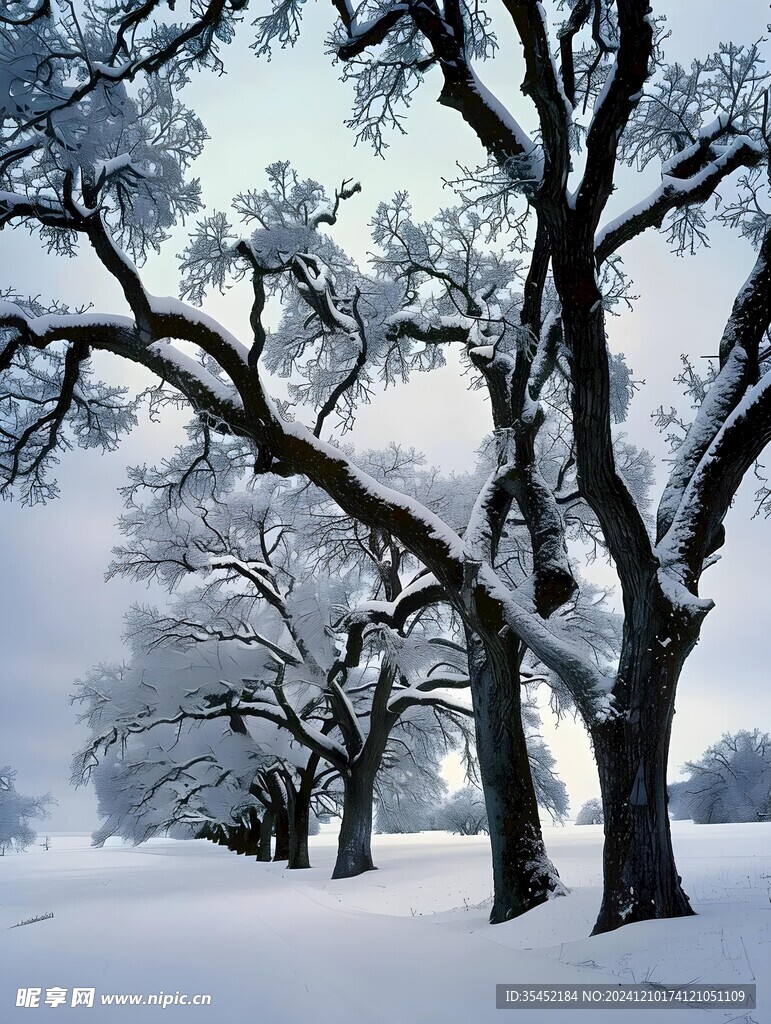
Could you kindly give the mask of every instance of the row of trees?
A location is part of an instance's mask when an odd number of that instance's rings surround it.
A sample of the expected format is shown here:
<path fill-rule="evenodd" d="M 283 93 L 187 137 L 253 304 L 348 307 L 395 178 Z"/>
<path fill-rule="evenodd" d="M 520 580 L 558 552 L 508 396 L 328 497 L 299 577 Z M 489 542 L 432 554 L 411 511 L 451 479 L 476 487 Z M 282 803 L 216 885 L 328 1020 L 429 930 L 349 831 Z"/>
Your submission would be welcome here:
<path fill-rule="evenodd" d="M 497 46 L 488 9 L 459 0 L 335 2 L 332 49 L 355 88 L 354 126 L 380 148 L 385 125 L 400 123 L 399 105 L 429 79 L 480 141 L 490 162 L 458 185 L 459 206 L 417 224 L 403 192 L 380 205 L 373 224 L 374 262 L 363 269 L 335 245 L 330 232 L 358 187 L 347 181 L 332 195 L 278 163 L 268 168 L 268 188 L 245 191 L 233 200 L 239 231 L 222 212 L 201 219 L 182 258 L 182 300 L 154 296 L 137 267 L 179 221 L 200 209 L 199 184 L 188 176 L 206 133 L 179 95 L 193 67 L 221 70 L 223 45 L 232 37 L 249 0 L 202 0 L 177 4 L 174 24 L 162 16 L 160 0 L 100 0 L 55 12 L 45 0 L 19 0 L 0 20 L 1 225 L 25 225 L 51 250 L 73 254 L 88 245 L 124 296 L 120 312 L 81 311 L 8 292 L 0 310 L 1 486 L 35 502 L 56 493 L 48 471 L 62 450 L 75 443 L 111 449 L 135 420 L 135 400 L 93 377 L 90 356 L 98 350 L 143 366 L 158 379 L 152 402 L 186 401 L 196 416 L 197 460 L 213 434 L 237 451 L 262 488 L 312 486 L 373 541 L 364 557 L 409 553 L 415 571 L 353 619 L 331 664 L 279 644 L 265 700 L 267 672 L 202 706 L 194 693 L 160 714 L 226 720 L 235 736 L 247 717 L 270 721 L 339 773 L 353 817 L 344 821 L 343 861 L 367 865 L 362 834 L 371 780 L 385 748 L 374 722 L 424 712 L 434 665 L 408 672 L 396 649 L 426 640 L 436 604 L 448 639 L 465 653 L 479 769 L 489 822 L 495 892 L 491 921 L 504 921 L 564 890 L 544 848 L 522 709 L 528 662 L 540 665 L 561 706 L 572 705 L 587 726 L 598 763 L 606 828 L 603 900 L 595 931 L 643 919 L 691 914 L 674 860 L 667 812 L 666 769 L 677 682 L 713 602 L 699 595 L 700 579 L 725 541 L 723 522 L 737 488 L 771 437 L 768 328 L 771 321 L 771 231 L 765 205 L 769 151 L 767 80 L 759 45 L 728 45 L 688 69 L 665 62 L 663 29 L 645 0 L 503 1 L 493 14 L 513 29 L 534 129 L 529 131 L 483 83 L 478 66 Z M 672 465 L 652 521 L 649 515 L 650 458 L 618 434 L 634 387 L 624 359 L 607 351 L 605 317 L 632 299 L 619 261 L 622 246 L 662 224 L 680 253 L 707 239 L 710 218 L 741 231 L 758 256 L 720 334 L 697 342 L 715 355 L 707 376 L 686 376 L 694 415 L 659 418 L 676 426 Z M 392 382 L 440 365 L 448 348 L 457 348 L 470 381 L 489 396 L 491 439 L 472 503 L 443 508 L 399 478 L 387 480 L 340 439 L 378 381 Z M 588 602 L 574 556 L 587 543 L 609 553 L 620 581 L 624 623 L 599 643 L 574 628 Z M 241 282 L 253 295 L 246 345 L 197 307 L 209 290 Z M 611 220 L 605 211 L 622 164 L 659 167 L 661 183 Z M 296 39 L 303 7 L 294 0 L 274 0 L 271 13 L 257 19 L 257 53 Z M 247 578 L 279 615 L 288 593 L 269 551 L 223 571 Z M 130 724 L 119 726 L 96 684 L 89 713 L 100 737 L 135 734 Z M 366 738 L 351 691 L 372 695 Z M 271 372 L 288 377 L 288 402 L 271 397 Z M 373 654 L 364 633 L 377 625 L 389 656 Z M 725 185 L 730 197 L 716 212 L 705 204 Z M 158 557 L 141 546 L 140 565 Z"/>
<path fill-rule="evenodd" d="M 108 574 L 160 582 L 174 595 L 165 610 L 135 605 L 127 619 L 130 663 L 96 667 L 79 683 L 75 699 L 89 728 L 89 741 L 74 759 L 73 778 L 78 785 L 94 777 L 105 822 L 94 838 L 98 844 L 116 833 L 138 842 L 160 832 L 208 837 L 264 860 L 271 858 L 271 833 L 276 832 L 276 859 L 288 859 L 290 869 L 309 867 L 308 838 L 312 812 L 342 812 L 335 877 L 348 877 L 372 868 L 371 842 L 373 803 L 377 804 L 380 827 L 399 831 L 428 826 L 427 804 L 437 806 L 444 790 L 438 767 L 443 754 L 460 748 L 471 774 L 477 764 L 470 720 L 468 658 L 460 625 L 407 549 L 385 531 L 364 530 L 318 489 L 294 478 L 244 477 L 250 450 L 192 426 L 190 443 L 159 467 L 136 467 L 124 492 L 128 510 L 119 524 L 125 539 Z M 372 475 L 461 518 L 474 494 L 474 478 L 447 480 L 424 468 L 416 453 L 393 446 L 363 457 Z M 567 812 L 567 794 L 555 774 L 552 756 L 536 732 L 537 713 L 527 709 L 530 762 L 540 803 L 556 818 Z M 602 643 L 615 620 L 597 599 L 568 625 Z M 531 660 L 520 667 L 532 688 L 542 677 Z M 518 533 L 514 529 L 507 543 L 517 573 Z"/>

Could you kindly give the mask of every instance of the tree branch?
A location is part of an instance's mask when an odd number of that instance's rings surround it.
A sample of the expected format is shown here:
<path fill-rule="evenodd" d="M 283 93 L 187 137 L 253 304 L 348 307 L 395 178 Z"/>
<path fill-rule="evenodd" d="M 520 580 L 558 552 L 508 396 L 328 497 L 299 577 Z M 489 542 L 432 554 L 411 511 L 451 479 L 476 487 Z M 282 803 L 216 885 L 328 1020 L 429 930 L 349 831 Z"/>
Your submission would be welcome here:
<path fill-rule="evenodd" d="M 758 381 L 759 368 L 758 359 L 760 346 L 771 323 L 771 227 L 766 230 L 758 256 L 750 276 L 736 298 L 720 342 L 720 372 L 707 393 L 682 444 L 678 449 L 674 465 L 659 505 L 657 520 L 657 537 L 660 544 L 677 518 L 689 514 L 686 495 L 698 469 L 718 436 L 749 393 L 748 389 Z M 705 494 L 706 505 L 710 506 L 722 488 L 713 495 Z M 732 470 L 721 459 L 720 463 L 728 475 L 725 480 L 726 485 Z M 713 526 L 722 520 L 722 516 L 714 516 Z M 722 446 L 724 452 L 731 450 Z"/>
<path fill-rule="evenodd" d="M 649 0 L 617 0 L 619 32 L 619 47 L 606 84 L 597 101 L 587 135 L 585 171 L 575 197 L 574 207 L 584 234 L 593 237 L 600 217 L 613 188 L 619 140 L 632 112 L 642 96 L 642 91 L 649 74 L 649 66 L 653 53 L 653 29 Z"/>
<path fill-rule="evenodd" d="M 723 180 L 740 167 L 751 167 L 757 165 L 765 155 L 762 147 L 745 136 L 735 140 L 720 153 L 714 153 L 710 140 L 698 145 L 699 154 L 702 158 L 702 166 L 686 177 L 681 177 L 678 172 L 694 154 L 678 154 L 678 161 L 670 161 L 666 171 L 662 173 L 662 184 L 647 199 L 608 224 L 598 234 L 596 240 L 595 257 L 598 268 L 625 243 L 652 227 L 659 228 L 668 213 L 686 206 L 702 203 L 709 199 Z"/>
<path fill-rule="evenodd" d="M 514 23 L 523 46 L 526 69 L 521 91 L 533 100 L 537 110 L 542 138 L 544 162 L 542 181 L 538 190 L 539 202 L 543 197 L 558 202 L 563 200 L 570 166 L 569 129 L 572 119 L 572 106 L 566 95 L 551 54 L 544 9 L 539 0 L 504 0 L 504 4 Z"/>

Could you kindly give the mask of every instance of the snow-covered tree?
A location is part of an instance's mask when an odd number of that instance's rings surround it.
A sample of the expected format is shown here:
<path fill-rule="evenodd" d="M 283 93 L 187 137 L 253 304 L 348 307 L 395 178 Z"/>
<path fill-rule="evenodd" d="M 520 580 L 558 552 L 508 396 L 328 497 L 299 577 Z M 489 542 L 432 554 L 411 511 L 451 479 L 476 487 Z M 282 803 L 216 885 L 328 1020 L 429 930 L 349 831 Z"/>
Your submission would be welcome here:
<path fill-rule="evenodd" d="M 355 88 L 353 127 L 380 148 L 386 126 L 402 125 L 400 107 L 425 80 L 437 81 L 439 102 L 457 111 L 490 155 L 489 167 L 467 175 L 466 192 L 494 225 L 520 228 L 529 217 L 532 241 L 520 323 L 532 346 L 515 359 L 504 390 L 521 443 L 512 461 L 520 474 L 533 463 L 523 439 L 538 433 L 523 397 L 538 400 L 543 351 L 548 351 L 551 321 L 544 299 L 549 267 L 558 301 L 559 339 L 569 363 L 576 486 L 596 515 L 620 579 L 626 617 L 623 648 L 617 668 L 595 686 L 567 669 L 571 656 L 555 657 L 590 731 L 599 767 L 606 821 L 605 894 L 596 929 L 602 931 L 642 918 L 690 914 L 674 862 L 666 806 L 666 756 L 678 677 L 713 603 L 699 595 L 700 578 L 724 542 L 723 520 L 741 480 L 771 437 L 766 334 L 771 317 L 767 102 L 768 81 L 759 44 L 722 44 L 718 52 L 686 68 L 664 62 L 664 30 L 645 0 L 591 0 L 569 4 L 526 1 L 502 5 L 523 51 L 524 91 L 538 127 L 534 134 L 485 85 L 477 66 L 497 45 L 490 9 L 466 4 L 379 3 L 337 6 L 336 52 Z M 616 268 L 621 247 L 647 230 L 663 227 L 677 252 L 691 251 L 707 240 L 711 218 L 738 228 L 758 250 L 757 260 L 714 344 L 714 373 L 701 383 L 695 416 L 684 427 L 651 534 L 640 502 L 620 469 L 612 432 L 614 386 L 605 330 L 608 284 L 601 275 Z M 606 208 L 623 164 L 660 166 L 661 183 L 648 196 L 631 195 L 627 211 L 609 219 Z M 299 12 L 290 0 L 275 0 L 272 12 L 260 22 L 259 46 L 266 53 L 277 38 L 294 40 L 299 32 Z M 537 528 L 551 538 L 565 535 L 557 518 L 533 502 L 524 510 L 538 554 Z M 554 583 L 571 590 L 570 574 L 552 560 L 545 575 L 557 604 L 563 599 Z M 729 178 L 736 187 L 736 200 L 723 209 L 706 206 Z M 606 712 L 598 712 L 596 691 L 607 694 Z"/>
<path fill-rule="evenodd" d="M 388 758 L 386 770 L 380 773 L 375 786 L 376 832 L 388 834 L 407 834 L 430 830 L 435 827 L 433 823 L 437 806 L 448 788 L 439 773 L 439 759 L 424 756 L 415 756 L 410 749 L 397 747 Z"/>
<path fill-rule="evenodd" d="M 280 704 L 266 700 L 254 720 L 239 705 L 247 687 L 258 688 L 263 671 L 269 681 L 273 675 L 246 644 L 234 640 L 187 648 L 169 644 L 149 651 L 137 650 L 129 665 L 98 666 L 78 682 L 74 699 L 85 708 L 79 719 L 88 725 L 91 737 L 73 760 L 73 780 L 77 785 L 94 780 L 104 822 L 93 836 L 97 845 L 113 834 L 139 842 L 162 832 L 192 836 L 203 830 L 249 827 L 252 846 L 260 842 L 259 859 L 270 859 L 270 835 L 276 831 L 275 860 L 287 859 L 291 868 L 309 867 L 307 842 L 311 802 L 323 789 L 331 770 L 320 764 L 319 754 L 293 743 L 291 733 L 283 728 Z M 297 716 L 311 722 L 315 711 L 313 702 L 301 702 Z M 289 687 L 290 700 L 303 687 Z M 330 730 L 321 722 L 319 736 Z"/>
<path fill-rule="evenodd" d="M 592 798 L 583 804 L 576 816 L 575 825 L 596 825 L 604 823 L 604 818 L 602 805 L 600 800 L 596 798 Z"/>
<path fill-rule="evenodd" d="M 80 762 L 85 766 L 124 735 L 173 723 L 211 721 L 219 716 L 238 723 L 264 749 L 257 718 L 279 728 L 305 751 L 306 763 L 296 766 L 297 784 L 282 772 L 291 819 L 290 842 L 302 835 L 302 856 L 290 855 L 291 866 L 307 866 L 307 825 L 317 777 L 321 771 L 343 780 L 343 818 L 335 877 L 344 877 L 372 867 L 370 841 L 374 785 L 385 755 L 394 742 L 413 748 L 433 732 L 444 747 L 465 731 L 469 709 L 445 691 L 468 687 L 464 650 L 444 638 L 436 613 L 405 619 L 402 635 L 376 620 L 379 605 L 357 604 L 357 597 L 397 596 L 411 559 L 393 540 L 372 534 L 359 537 L 356 526 L 315 489 L 294 487 L 268 473 L 245 489 L 242 482 L 243 447 L 219 443 L 205 429 L 199 443 L 182 448 L 159 469 L 137 468 L 125 493 L 129 508 L 120 525 L 126 539 L 111 570 L 138 579 L 155 578 L 178 595 L 165 613 L 137 606 L 129 618 L 128 634 L 136 652 L 129 672 L 134 688 L 124 685 L 125 696 L 104 701 L 105 685 L 90 677 L 82 687 L 93 735 Z M 414 487 L 422 484 L 415 455 L 394 450 L 367 455 L 375 472 L 412 475 Z M 335 635 L 347 651 L 343 661 L 336 656 Z M 146 699 L 138 702 L 138 688 L 144 688 Z M 174 664 L 163 665 L 164 650 Z"/>
<path fill-rule="evenodd" d="M 527 736 L 529 759 L 537 798 L 539 806 L 547 811 L 553 821 L 562 822 L 567 815 L 569 806 L 568 794 L 565 784 L 556 774 L 556 762 L 548 746 L 535 730 L 537 722 L 533 720 Z"/>
<path fill-rule="evenodd" d="M 444 800 L 437 809 L 435 818 L 436 828 L 463 836 L 476 835 L 489 832 L 486 808 L 483 794 L 479 788 L 469 785 L 457 791 Z"/>
<path fill-rule="evenodd" d="M 250 798 L 250 789 L 258 775 L 257 753 L 251 743 L 222 729 L 204 726 L 175 734 L 175 730 L 159 730 L 150 737 L 135 737 L 121 745 L 120 751 L 113 748 L 87 773 L 96 791 L 102 824 L 93 834 L 94 845 L 100 846 L 109 838 L 116 835 L 138 844 L 155 835 L 167 834 L 181 838 L 188 838 L 207 828 L 224 836 L 250 818 L 259 805 Z"/>
<path fill-rule="evenodd" d="M 356 188 L 347 181 L 332 195 L 274 165 L 268 189 L 237 196 L 234 207 L 247 226 L 242 238 L 222 214 L 202 220 L 183 256 L 183 301 L 155 297 L 135 265 L 199 199 L 187 169 L 203 141 L 200 125 L 175 96 L 192 61 L 213 62 L 243 3 L 195 3 L 191 24 L 169 26 L 149 3 L 89 6 L 81 23 L 48 7 L 4 24 L 0 224 L 27 224 L 51 249 L 73 251 L 86 242 L 122 290 L 129 313 L 75 311 L 10 294 L 0 310 L 4 485 L 35 501 L 53 492 L 49 471 L 62 449 L 76 443 L 110 448 L 133 422 L 132 402 L 89 377 L 89 354 L 99 349 L 138 363 L 185 398 L 200 419 L 249 446 L 256 471 L 305 476 L 361 524 L 394 537 L 421 562 L 423 595 L 437 586 L 464 626 L 480 771 L 490 824 L 495 890 L 492 921 L 506 920 L 561 890 L 544 850 L 521 716 L 520 665 L 528 652 L 560 682 L 590 731 L 599 768 L 606 827 L 604 897 L 596 929 L 691 912 L 674 863 L 666 804 L 666 757 L 679 675 L 713 603 L 700 595 L 700 579 L 724 541 L 723 520 L 738 486 L 771 437 L 767 333 L 771 318 L 771 231 L 767 214 L 767 84 L 759 45 L 726 45 L 688 70 L 663 60 L 663 33 L 645 0 L 591 0 L 565 5 L 524 0 L 502 5 L 522 48 L 524 87 L 537 130 L 530 133 L 484 84 L 476 67 L 496 46 L 488 9 L 463 3 L 337 3 L 333 46 L 355 88 L 354 126 L 380 146 L 384 124 L 401 122 L 400 106 L 424 80 L 438 80 L 440 101 L 458 112 L 489 153 L 490 164 L 464 182 L 467 211 L 442 213 L 429 228 L 415 225 L 402 197 L 384 205 L 375 220 L 376 263 L 371 273 L 357 268 L 328 238 Z M 612 424 L 622 418 L 633 386 L 628 368 L 606 348 L 605 317 L 627 294 L 618 259 L 623 244 L 661 225 L 681 252 L 705 240 L 714 216 L 741 231 L 759 255 L 714 345 L 714 372 L 696 385 L 694 418 L 684 423 L 652 530 L 647 519 L 644 456 L 620 443 Z M 469 517 L 460 527 L 400 489 L 385 486 L 340 445 L 340 433 L 375 379 L 392 380 L 438 364 L 440 346 L 458 345 L 472 377 L 489 394 L 496 458 Z M 572 529 L 589 531 L 611 555 L 620 580 L 625 620 L 619 661 L 571 636 L 558 615 L 579 586 L 568 550 Z M 192 304 L 231 275 L 251 284 L 253 301 L 246 345 Z M 606 211 L 622 163 L 660 166 L 661 182 L 648 196 L 630 195 L 627 212 L 610 219 Z M 302 10 L 295 0 L 277 0 L 258 24 L 258 52 L 295 40 Z M 506 580 L 500 545 L 513 519 L 529 536 L 518 579 Z M 289 408 L 269 395 L 266 366 L 292 374 Z M 262 314 L 270 296 L 282 303 L 282 322 L 269 333 Z M 565 408 L 556 460 L 546 410 Z M 736 197 L 716 210 L 706 204 L 729 178 Z M 390 617 L 416 595 L 409 587 L 381 614 Z"/>
<path fill-rule="evenodd" d="M 709 747 L 698 761 L 686 762 L 682 769 L 685 779 L 670 786 L 670 808 L 674 817 L 690 819 L 697 823 L 713 823 L 771 821 L 771 736 L 756 729 L 751 732 L 743 729 L 735 734 L 724 734 L 721 740 Z"/>
<path fill-rule="evenodd" d="M 16 771 L 7 766 L 0 769 L 0 856 L 5 854 L 6 849 L 21 851 L 30 846 L 35 840 L 37 834 L 31 823 L 36 820 L 47 817 L 50 805 L 54 802 L 49 793 L 39 797 L 27 797 L 18 792 L 15 785 Z"/>

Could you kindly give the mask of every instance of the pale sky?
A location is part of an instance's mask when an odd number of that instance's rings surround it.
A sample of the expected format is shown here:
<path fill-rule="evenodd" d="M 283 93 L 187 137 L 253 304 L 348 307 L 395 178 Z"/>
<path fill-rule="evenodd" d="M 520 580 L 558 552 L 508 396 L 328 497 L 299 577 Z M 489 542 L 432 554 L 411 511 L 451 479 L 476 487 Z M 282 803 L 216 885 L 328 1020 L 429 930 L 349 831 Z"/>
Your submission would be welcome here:
<path fill-rule="evenodd" d="M 159 428 L 143 424 L 116 453 L 104 457 L 77 451 L 64 456 L 58 477 L 63 495 L 49 506 L 24 509 L 16 503 L 0 504 L 0 679 L 3 713 L 0 723 L 0 763 L 16 767 L 21 792 L 51 791 L 59 802 L 47 827 L 51 830 L 90 830 L 98 823 L 91 793 L 68 786 L 70 757 L 86 737 L 67 701 L 75 679 L 97 662 L 121 659 L 122 616 L 132 601 L 149 599 L 143 588 L 102 578 L 115 543 L 126 465 L 163 458 L 181 438 L 179 418 Z M 256 61 L 248 46 L 253 36 L 247 22 L 226 55 L 227 77 L 197 76 L 183 98 L 199 112 L 212 137 L 196 167 L 209 209 L 225 209 L 236 192 L 264 185 L 263 166 L 277 159 L 289 159 L 300 173 L 334 187 L 344 178 L 360 179 L 364 191 L 344 206 L 334 238 L 362 259 L 369 246 L 368 222 L 378 202 L 405 188 L 412 194 L 417 218 L 427 218 L 453 198 L 441 181 L 456 175 L 456 163 L 475 165 L 483 159 L 476 140 L 457 115 L 436 105 L 437 78 L 430 75 L 406 116 L 407 136 L 391 135 L 384 160 L 375 157 L 342 125 L 349 112 L 350 90 L 324 55 L 323 31 L 331 18 L 324 3 L 309 6 L 304 36 L 296 50 L 278 51 L 270 63 Z M 703 577 L 702 594 L 716 600 L 680 685 L 672 742 L 671 779 L 684 759 L 695 758 L 724 731 L 758 727 L 771 732 L 771 698 L 766 676 L 766 590 L 771 544 L 771 523 L 752 517 L 755 480 L 749 478 L 727 519 L 728 538 L 721 561 Z M 645 237 L 623 250 L 639 298 L 633 314 L 610 322 L 611 347 L 625 352 L 637 378 L 646 382 L 636 397 L 627 427 L 630 438 L 661 456 L 666 454 L 649 416 L 661 404 L 688 409 L 673 383 L 682 351 L 698 357 L 715 351 L 731 302 L 754 262 L 750 246 L 725 232 L 715 232 L 712 248 L 684 260 L 670 255 L 663 238 Z M 422 448 L 430 462 L 447 471 L 468 469 L 489 423 L 486 407 L 452 365 L 380 396 L 359 414 L 353 441 L 363 449 L 396 440 Z M 22 231 L 0 233 L 0 279 L 22 291 L 76 303 L 90 300 L 97 309 L 120 310 L 115 288 L 87 254 L 74 261 L 46 256 Z M 662 0 L 653 7 L 667 14 L 672 34 L 665 52 L 684 63 L 715 50 L 720 41 L 753 42 L 766 32 L 768 10 L 756 0 Z M 570 794 L 572 812 L 600 790 L 583 726 L 569 721 L 557 727 L 547 718 L 543 728 Z M 483 78 L 527 122 L 530 116 L 519 91 L 522 73 L 518 52 L 480 70 Z M 145 269 L 147 285 L 154 293 L 176 292 L 181 231 Z M 243 286 L 213 300 L 206 307 L 236 333 L 246 333 L 249 290 Z M 655 176 L 624 172 L 615 212 L 640 200 L 655 184 Z M 111 365 L 110 378 L 141 385 L 142 375 L 135 368 Z M 591 574 L 610 579 L 606 567 L 594 566 Z"/>

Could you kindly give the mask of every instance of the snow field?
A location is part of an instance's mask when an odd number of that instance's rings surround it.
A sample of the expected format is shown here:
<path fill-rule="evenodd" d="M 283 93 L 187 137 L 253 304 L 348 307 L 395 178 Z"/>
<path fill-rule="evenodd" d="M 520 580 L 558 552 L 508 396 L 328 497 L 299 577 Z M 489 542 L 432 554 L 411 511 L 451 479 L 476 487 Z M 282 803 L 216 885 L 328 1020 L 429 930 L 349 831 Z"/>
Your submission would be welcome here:
<path fill-rule="evenodd" d="M 87 836 L 54 835 L 49 852 L 39 848 L 0 859 L 0 1021 L 47 1018 L 50 1013 L 100 1024 L 118 1018 L 139 1022 L 159 1019 L 160 1006 L 98 1006 L 100 994 L 175 992 L 212 995 L 211 1006 L 168 1006 L 161 1016 L 223 1024 L 242 1019 L 267 1024 L 465 1024 L 508 1020 L 495 1007 L 496 983 L 746 983 L 758 980 L 757 1011 L 652 1009 L 651 1024 L 718 1024 L 771 1022 L 767 977 L 771 951 L 771 824 L 696 826 L 687 821 L 672 823 L 678 862 L 698 916 L 684 920 L 639 923 L 606 935 L 588 938 L 600 899 L 602 827 L 545 827 L 548 850 L 572 892 L 508 924 L 492 927 L 487 922 L 490 887 L 488 838 L 427 834 L 374 837 L 374 853 L 379 869 L 354 879 L 330 881 L 337 839 L 328 829 L 310 840 L 313 869 L 289 873 L 282 864 L 258 864 L 203 841 L 154 840 L 136 848 L 116 844 L 94 850 Z M 95 1006 L 16 1008 L 16 989 L 27 986 L 95 987 Z M 642 1021 L 637 1011 L 517 1010 L 511 1024 Z M 52 911 L 55 918 L 17 928 L 13 924 Z"/>

